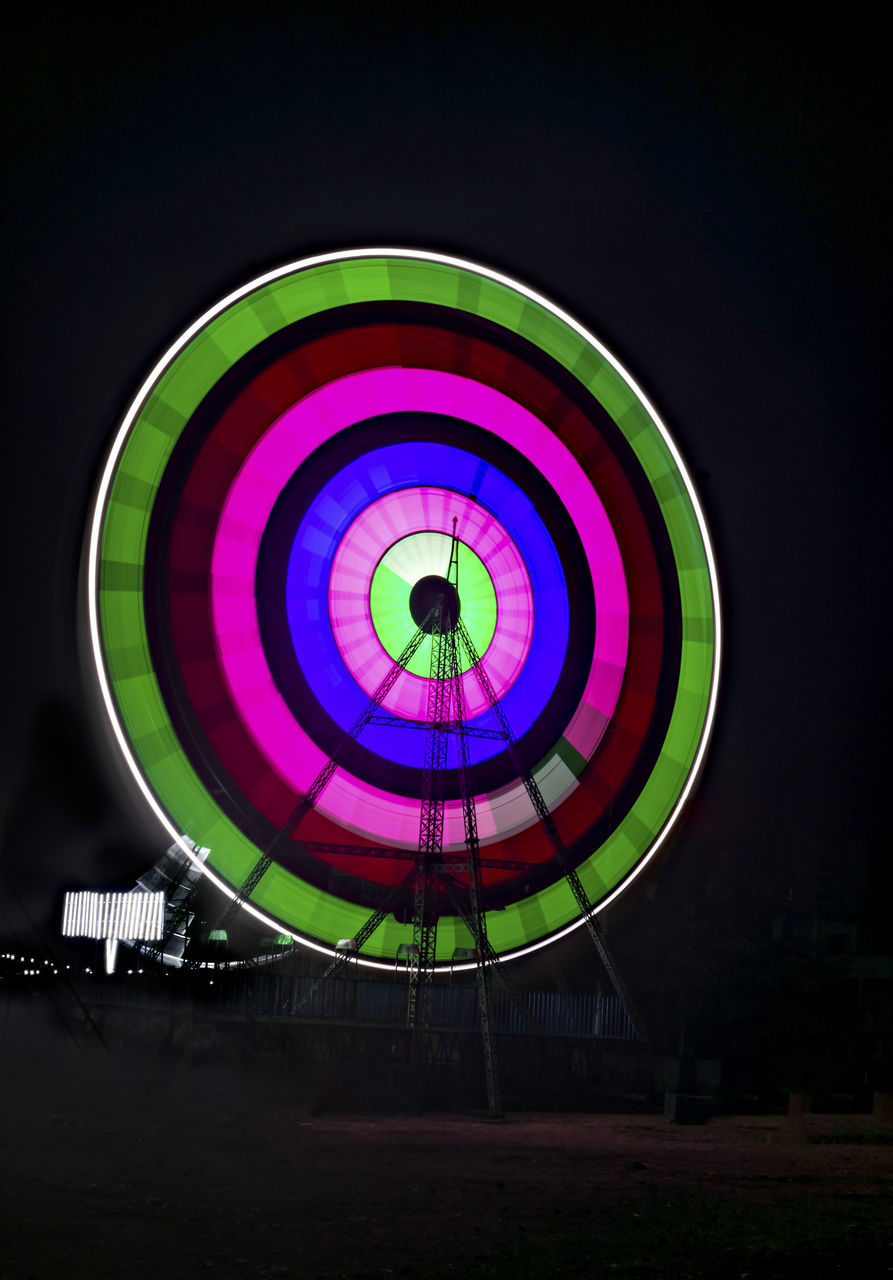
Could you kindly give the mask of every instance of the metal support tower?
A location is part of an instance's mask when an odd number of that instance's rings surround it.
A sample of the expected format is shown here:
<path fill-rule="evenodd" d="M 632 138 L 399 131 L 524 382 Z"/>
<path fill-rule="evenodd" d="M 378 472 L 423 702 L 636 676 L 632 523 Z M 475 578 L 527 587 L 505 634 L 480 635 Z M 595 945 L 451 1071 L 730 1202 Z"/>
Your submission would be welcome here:
<path fill-rule="evenodd" d="M 457 635 L 460 612 L 457 521 L 454 517 L 449 564 L 427 624 L 432 639 L 423 786 L 413 906 L 413 942 L 410 957 L 407 1022 L 416 1033 L 416 1060 L 426 1064 L 428 1055 L 428 996 L 434 972 L 437 919 L 442 910 L 443 876 L 460 870 L 469 877 L 469 904 L 465 913 L 471 924 L 477 959 L 478 988 L 488 1101 L 491 1116 L 501 1114 L 495 1055 L 489 1015 L 486 949 L 486 921 L 481 908 L 479 846 L 473 793 L 467 780 L 470 761 Z M 465 841 L 465 858 L 448 872 L 443 857 L 444 787 L 450 733 L 457 735 Z"/>
<path fill-rule="evenodd" d="M 428 628 L 431 640 L 430 675 L 428 693 L 423 783 L 415 882 L 413 898 L 413 941 L 409 968 L 408 1025 L 415 1030 L 427 1026 L 427 994 L 433 977 L 438 909 L 438 884 L 433 880 L 435 864 L 441 860 L 443 844 L 444 805 L 444 778 L 447 765 L 448 729 L 452 697 L 451 658 L 455 620 L 451 618 L 447 593 L 441 590 L 429 615 Z M 458 563 L 455 521 L 446 585 L 458 591 Z"/>
<path fill-rule="evenodd" d="M 417 852 L 297 841 L 299 850 L 413 860 L 412 869 L 370 916 L 354 940 L 355 950 L 336 955 L 319 982 L 339 970 L 349 957 L 357 954 L 393 908 L 394 898 L 411 887 L 413 940 L 409 960 L 407 1022 L 416 1034 L 416 1061 L 427 1062 L 428 996 L 434 973 L 437 921 L 448 898 L 470 930 L 477 956 L 476 970 L 490 1114 L 500 1114 L 497 1068 L 490 1022 L 488 975 L 495 972 L 512 991 L 487 936 L 480 872 L 491 861 L 481 857 L 473 791 L 470 784 L 470 736 L 484 736 L 504 741 L 512 763 L 545 830 L 557 862 L 567 880 L 606 971 L 629 1014 L 639 1037 L 645 1039 L 642 1023 L 610 951 L 594 909 L 563 844 L 560 833 L 535 780 L 520 758 L 514 735 L 461 615 L 458 582 L 458 537 L 454 520 L 447 577 L 426 579 L 428 594 L 412 613 L 418 627 L 365 706 L 235 895 L 220 922 L 223 927 L 238 911 L 319 798 L 338 767 L 346 746 L 370 723 L 422 729 L 426 736 Z M 426 637 L 431 637 L 431 658 L 426 721 L 407 721 L 384 712 L 381 704 Z M 456 739 L 465 842 L 464 854 L 443 856 L 445 782 L 450 734 Z M 471 730 L 467 724 L 462 678 L 462 650 L 499 725 L 499 730 Z M 500 862 L 502 870 L 517 865 Z"/>
<path fill-rule="evenodd" d="M 491 1032 L 488 981 L 488 956 L 493 953 L 487 937 L 486 918 L 482 904 L 479 843 L 474 795 L 469 783 L 470 757 L 458 648 L 454 633 L 451 639 L 451 674 L 456 706 L 456 719 L 458 730 L 460 792 L 462 800 L 465 841 L 468 858 L 469 892 L 469 913 L 477 959 L 476 973 L 484 1052 L 486 1081 L 491 1113 L 496 1115 L 500 1111 L 497 1063 Z"/>
<path fill-rule="evenodd" d="M 220 920 L 218 927 L 226 927 L 250 896 L 279 853 L 289 841 L 302 820 L 318 801 L 324 789 L 335 773 L 344 750 L 348 743 L 356 739 L 366 725 L 370 723 L 383 700 L 410 661 L 426 635 L 427 619 L 418 629 L 385 675 L 366 705 L 349 730 L 345 732 L 331 755 L 305 794 L 292 811 L 274 838 L 265 854 L 260 858 L 234 896 Z"/>
<path fill-rule="evenodd" d="M 499 722 L 509 753 L 518 776 L 522 780 L 537 817 L 544 827 L 557 861 L 573 894 L 606 972 L 618 995 L 624 1003 L 639 1039 L 647 1039 L 642 1020 L 610 951 L 603 930 L 577 872 L 569 858 L 552 815 L 533 776 L 521 761 L 511 728 L 481 662 L 469 633 L 460 618 L 457 628 L 461 640 L 482 691 Z"/>

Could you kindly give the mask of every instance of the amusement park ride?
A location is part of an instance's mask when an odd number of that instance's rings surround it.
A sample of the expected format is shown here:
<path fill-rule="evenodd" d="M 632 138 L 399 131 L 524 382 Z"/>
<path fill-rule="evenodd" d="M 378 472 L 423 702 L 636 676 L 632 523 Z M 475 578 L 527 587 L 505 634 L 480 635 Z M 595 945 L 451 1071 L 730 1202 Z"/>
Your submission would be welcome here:
<path fill-rule="evenodd" d="M 704 758 L 715 709 L 720 639 L 716 570 L 697 497 L 669 435 L 633 380 L 591 335 L 545 299 L 497 273 L 452 258 L 406 250 L 365 250 L 304 260 L 244 286 L 191 326 L 149 376 L 120 427 L 102 477 L 90 536 L 90 626 L 100 686 L 118 745 L 149 805 L 179 845 L 230 898 L 221 928 L 243 909 L 330 957 L 329 974 L 350 960 L 383 969 L 399 954 L 407 958 L 409 1027 L 426 1028 L 431 983 L 446 966 L 475 971 L 490 1107 L 499 1106 L 487 983 L 511 959 L 585 926 L 640 1035 L 641 1022 L 605 942 L 597 914 L 644 868 L 675 823 Z"/>

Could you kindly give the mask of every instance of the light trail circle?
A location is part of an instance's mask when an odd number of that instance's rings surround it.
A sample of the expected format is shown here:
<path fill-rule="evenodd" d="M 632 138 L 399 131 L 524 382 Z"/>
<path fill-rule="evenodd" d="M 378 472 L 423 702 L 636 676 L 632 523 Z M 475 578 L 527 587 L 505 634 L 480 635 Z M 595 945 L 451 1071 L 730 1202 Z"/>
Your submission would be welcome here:
<path fill-rule="evenodd" d="M 377 685 L 370 678 L 372 663 L 363 660 L 363 641 L 384 651 L 391 660 L 398 659 L 416 624 L 409 606 L 414 586 L 426 577 L 445 576 L 451 552 L 451 537 L 445 529 L 430 526 L 383 544 L 371 538 L 361 517 L 339 547 L 330 576 L 330 617 L 338 613 L 334 634 L 347 664 L 370 695 Z M 516 552 L 513 558 L 518 572 L 517 587 L 507 575 L 504 564 L 511 545 L 504 541 L 499 563 L 492 555 L 485 564 L 477 552 L 484 549 L 460 539 L 457 548 L 461 617 L 484 661 L 492 643 L 500 666 L 500 685 L 507 688 L 520 668 L 528 651 L 532 624 L 531 593 L 522 562 Z M 356 594 L 341 585 L 342 552 L 349 537 L 356 540 L 357 558 L 354 563 L 361 575 Z M 429 639 L 416 652 L 405 669 L 417 679 L 412 683 L 426 695 L 431 660 Z M 466 714 L 475 715 L 486 706 L 478 691 L 473 704 L 469 698 L 478 686 L 466 680 Z M 416 698 L 407 701 L 407 710 L 394 709 L 397 713 L 413 719 L 411 707 L 418 707 L 424 719 L 428 707 Z M 347 623 L 347 636 L 341 645 L 342 619 Z M 498 609 L 494 575 L 500 584 Z M 354 622 L 363 628 L 363 633 L 354 633 Z M 463 654 L 463 673 L 469 666 Z M 462 531 L 473 537 L 466 525 Z M 392 709 L 390 698 L 384 705 Z"/>
<path fill-rule="evenodd" d="M 342 561 L 353 560 L 357 541 L 366 546 L 361 594 L 365 597 L 371 560 L 366 541 L 383 553 L 387 540 L 414 529 L 450 534 L 454 516 L 498 575 L 500 645 L 490 647 L 483 660 L 487 674 L 507 700 L 503 708 L 519 737 L 526 732 L 547 703 L 567 653 L 570 612 L 567 586 L 555 543 L 523 491 L 499 470 L 466 451 L 437 442 L 375 448 L 338 472 L 321 488 L 298 527 L 290 550 L 286 586 L 290 639 L 312 695 L 323 704 L 343 731 L 349 728 L 389 667 L 383 653 L 361 679 L 338 635 L 348 635 L 340 610 L 332 610 L 333 593 L 342 586 Z M 399 681 L 384 707 L 413 718 L 425 718 L 423 686 L 407 678 Z M 372 729 L 364 733 L 364 742 L 380 742 L 382 755 L 405 762 L 418 748 L 403 735 Z M 485 709 L 476 678 L 463 679 L 464 692 L 476 715 Z M 494 746 L 475 738 L 471 747 L 473 760 L 493 753 Z M 462 487 L 481 489 L 487 505 L 462 493 Z M 434 482 L 449 474 L 455 488 L 445 490 Z M 537 564 L 535 591 L 524 565 Z M 353 600 L 347 612 L 353 618 L 364 602 Z M 351 649 L 364 633 L 350 631 Z M 398 655 L 411 630 L 398 639 Z M 382 489 L 382 497 L 366 499 Z M 532 629 L 534 615 L 540 624 Z"/>
<path fill-rule="evenodd" d="M 448 571 L 452 547 L 451 537 L 447 532 L 426 531 L 404 536 L 381 555 L 357 602 L 358 611 L 362 608 L 364 621 L 368 620 L 380 645 L 394 661 L 400 657 L 405 639 L 419 620 L 413 612 L 413 593 L 425 579 L 444 575 Z M 457 580 L 461 587 L 460 616 L 468 628 L 477 652 L 484 659 L 496 633 L 497 621 L 504 624 L 511 605 L 505 599 L 497 612 L 497 599 L 492 577 L 482 560 L 464 541 L 458 540 L 456 550 Z M 431 664 L 431 641 L 426 641 L 409 660 L 405 670 L 423 679 L 429 676 Z M 529 641 L 531 610 L 516 607 L 515 614 L 520 624 L 519 631 L 511 638 Z M 460 674 L 470 669 L 470 662 L 463 650 L 460 656 Z M 527 606 L 530 586 L 523 599 Z M 336 568 L 333 564 L 332 580 L 334 585 Z M 496 652 L 502 651 L 498 640 Z M 471 713 L 466 700 L 466 713 Z"/>
<path fill-rule="evenodd" d="M 375 369 L 334 381 L 298 402 L 265 433 L 245 462 L 224 503 L 212 558 L 211 597 L 216 644 L 223 672 L 240 717 L 268 761 L 299 794 L 308 790 L 326 758 L 307 736 L 282 697 L 269 668 L 252 599 L 262 535 L 284 484 L 313 452 L 359 420 L 365 407 L 377 415 L 401 411 L 421 415 L 449 410 L 452 415 L 513 444 L 541 461 L 541 468 L 581 538 L 589 569 L 599 623 L 581 700 L 564 728 L 568 743 L 582 760 L 590 759 L 616 707 L 626 663 L 628 612 L 625 578 L 617 541 L 603 508 L 575 459 L 533 414 L 494 389 L 440 370 Z M 357 835 L 408 848 L 417 840 L 417 799 L 398 796 L 342 767 L 327 786 L 315 808 Z M 530 666 L 525 690 L 514 680 L 502 706 L 518 738 L 534 714 L 521 692 L 537 693 L 542 706 L 551 696 L 564 646 L 555 631 L 568 617 L 566 588 L 562 605 L 551 592 L 548 606 L 539 610 L 540 653 Z M 499 791 L 497 806 L 477 792 L 479 833 L 486 842 L 531 826 L 536 820 L 521 781 Z M 331 648 L 323 648 L 305 668 L 316 699 L 344 698 L 337 722 L 346 731 L 362 710 L 370 692 L 344 686 Z M 335 629 L 334 618 L 324 621 L 322 605 L 294 614 L 291 581 L 287 590 L 292 637 L 316 638 L 322 646 Z M 540 784 L 549 804 L 558 804 L 572 784 L 553 756 Z M 452 849 L 465 842 L 461 802 L 458 797 L 445 803 L 444 841 Z M 539 544 L 534 568 L 549 583 L 555 581 L 554 549 Z M 424 692 L 410 703 L 412 685 L 407 677 L 396 697 L 407 699 L 408 718 L 423 718 Z M 529 509 L 516 532 L 530 541 L 540 521 Z M 313 548 L 299 533 L 289 572 Z M 383 656 L 370 681 L 373 690 L 389 667 Z M 341 529 L 350 498 L 343 496 L 333 528 Z M 463 681 L 479 712 L 484 709 L 469 675 Z M 449 513 L 470 514 L 469 503 L 457 503 Z M 413 457 L 425 456 L 414 444 Z M 476 740 L 471 754 L 481 754 Z"/>
<path fill-rule="evenodd" d="M 412 586 L 424 576 L 446 573 L 450 552 L 453 513 L 461 529 L 459 555 L 461 614 L 499 696 L 504 695 L 522 668 L 529 651 L 533 625 L 533 594 L 522 557 L 500 524 L 477 504 L 451 491 L 425 486 L 389 493 L 370 505 L 356 518 L 340 542 L 332 561 L 329 583 L 329 610 L 335 641 L 349 670 L 367 695 L 371 695 L 416 629 L 408 605 Z M 400 680 L 383 703 L 384 709 L 409 719 L 426 719 L 431 642 L 425 640 L 407 669 L 409 676 Z M 467 716 L 474 718 L 487 706 L 473 675 L 464 674 L 463 685 Z M 392 530 L 402 530 L 395 542 Z"/>
<path fill-rule="evenodd" d="M 505 711 L 542 669 L 534 656 L 547 611 L 535 607 L 545 567 L 517 530 L 538 520 L 554 550 L 555 597 L 569 600 L 567 635 L 519 741 L 594 905 L 603 907 L 641 873 L 677 820 L 702 765 L 715 713 L 721 641 L 717 575 L 703 514 L 678 450 L 642 391 L 598 340 L 548 300 L 503 275 L 459 259 L 411 250 L 371 249 L 309 258 L 266 274 L 225 298 L 184 332 L 148 377 L 117 431 L 101 478 L 89 535 L 89 620 L 100 690 L 121 752 L 150 808 L 177 842 L 211 849 L 204 870 L 228 893 L 236 892 L 330 752 L 342 715 L 367 694 L 365 661 L 350 671 L 351 646 L 338 606 L 353 589 L 330 577 L 345 531 L 374 504 L 401 490 L 440 488 L 476 505 L 504 530 L 530 586 L 512 591 L 521 642 L 498 645 L 500 572 L 491 572 L 498 615 L 488 655 L 498 647 L 507 672 L 499 695 Z M 489 939 L 503 957 L 527 953 L 581 924 L 573 895 L 557 868 L 504 751 L 479 756 L 471 774 L 489 862 L 484 888 Z M 322 951 L 355 934 L 407 865 L 352 855 L 309 859 L 295 843 L 263 876 L 245 909 Z M 415 845 L 420 770 L 388 744 L 394 728 L 352 746 L 301 836 L 343 843 Z M 438 527 L 400 531 L 369 559 L 350 605 L 386 660 L 371 601 L 375 568 L 403 536 L 448 533 Z M 325 541 L 317 499 L 349 467 L 357 467 L 356 511 L 329 512 L 332 535 Z M 307 579 L 293 599 L 288 589 L 291 550 L 301 528 L 320 535 L 306 563 L 325 577 L 314 597 Z M 362 961 L 387 969 L 412 929 L 390 915 L 369 942 Z M 440 447 L 471 458 L 475 471 L 433 475 L 406 459 Z M 469 939 L 462 920 L 445 914 L 438 923 L 437 962 L 445 965 Z M 313 656 L 316 635 L 331 637 L 330 680 Z M 402 442 L 414 448 L 373 472 L 369 458 Z M 323 599 L 322 617 L 289 618 L 297 598 L 299 610 Z M 447 839 L 458 842 L 455 799 L 447 798 Z M 292 637 L 311 633 L 306 654 Z"/>

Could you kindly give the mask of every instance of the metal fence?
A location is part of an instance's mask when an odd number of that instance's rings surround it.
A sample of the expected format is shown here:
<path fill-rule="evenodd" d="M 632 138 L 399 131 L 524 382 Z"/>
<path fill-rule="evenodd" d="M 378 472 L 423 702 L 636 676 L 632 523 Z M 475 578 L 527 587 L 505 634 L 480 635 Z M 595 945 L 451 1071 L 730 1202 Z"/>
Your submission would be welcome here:
<path fill-rule="evenodd" d="M 322 979 L 301 975 L 254 970 L 233 972 L 204 970 L 166 974 L 162 980 L 132 977 L 96 978 L 84 995 L 87 1002 L 110 1006 L 138 1006 L 175 1011 L 189 1005 L 200 1011 L 234 1017 L 337 1022 L 406 1026 L 408 995 L 405 980 L 372 980 L 343 975 Z M 493 981 L 489 994 L 491 1028 L 500 1033 L 611 1039 L 631 1041 L 636 1039 L 634 1027 L 620 998 L 599 993 L 570 995 L 549 991 L 508 991 Z M 432 1027 L 471 1030 L 480 1025 L 477 984 L 434 982 L 428 991 L 427 1021 Z"/>
<path fill-rule="evenodd" d="M 213 1004 L 222 1012 L 250 1016 L 315 1019 L 403 1025 L 407 1016 L 407 985 L 401 981 L 375 981 L 342 976 L 321 980 L 299 975 L 254 973 L 219 983 Z M 497 1032 L 635 1040 L 635 1029 L 620 998 L 599 993 L 572 995 L 543 991 L 509 992 L 494 984 L 490 992 L 491 1025 Z M 426 1020 L 433 1026 L 472 1030 L 479 1022 L 478 992 L 475 985 L 434 983 L 429 991 Z"/>

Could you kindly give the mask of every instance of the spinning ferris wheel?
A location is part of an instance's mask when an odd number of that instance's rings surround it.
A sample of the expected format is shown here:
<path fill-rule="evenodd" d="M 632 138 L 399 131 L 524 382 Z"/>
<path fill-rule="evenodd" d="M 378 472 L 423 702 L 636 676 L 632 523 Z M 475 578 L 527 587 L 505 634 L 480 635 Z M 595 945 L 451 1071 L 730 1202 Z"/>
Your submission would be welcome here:
<path fill-rule="evenodd" d="M 103 471 L 90 531 L 89 598 L 91 636 L 102 696 L 122 754 L 154 814 L 186 853 L 209 849 L 203 869 L 239 908 L 334 957 L 339 940 L 354 940 L 359 963 L 390 969 L 401 949 L 428 975 L 464 954 L 508 960 L 587 924 L 643 870 L 675 824 L 704 759 L 716 704 L 720 633 L 716 571 L 705 523 L 690 477 L 664 425 L 634 381 L 596 339 L 545 298 L 498 273 L 455 258 L 412 250 L 370 249 L 314 257 L 274 270 L 231 294 L 189 327 L 153 369 L 119 428 Z"/>

